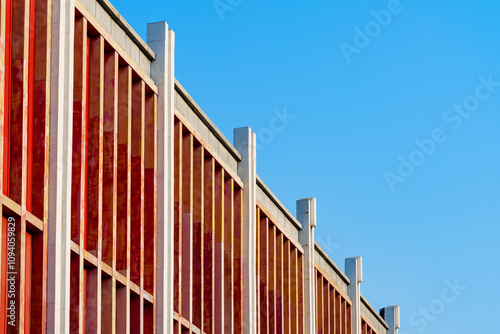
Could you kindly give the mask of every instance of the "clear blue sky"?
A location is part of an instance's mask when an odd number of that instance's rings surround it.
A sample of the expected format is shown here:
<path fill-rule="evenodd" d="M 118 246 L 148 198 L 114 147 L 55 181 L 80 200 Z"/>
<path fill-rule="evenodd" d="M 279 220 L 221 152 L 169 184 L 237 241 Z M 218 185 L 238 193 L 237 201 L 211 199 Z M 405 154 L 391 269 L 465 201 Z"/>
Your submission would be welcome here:
<path fill-rule="evenodd" d="M 376 309 L 392 304 L 401 305 L 402 334 L 498 333 L 500 228 L 500 85 L 495 86 L 500 80 L 500 7 L 499 1 L 430 0 L 374 1 L 223 0 L 219 4 L 233 3 L 219 16 L 212 1 L 146 1 L 114 0 L 113 4 L 139 34 L 146 40 L 146 23 L 165 20 L 176 33 L 176 77 L 231 142 L 234 127 L 249 126 L 260 136 L 261 149 L 258 153 L 257 172 L 291 212 L 295 214 L 295 199 L 316 196 L 318 216 L 317 239 L 337 264 L 344 269 L 344 257 L 363 255 L 364 277 L 362 292 Z M 283 128 L 272 121 L 276 111 L 295 115 Z M 378 19 L 385 25 L 375 24 L 372 12 L 392 10 L 391 21 L 381 13 Z M 367 28 L 373 37 L 357 36 L 356 27 L 363 31 Z M 446 281 L 459 290 L 448 290 Z M 415 140 L 426 146 L 420 150 Z"/>

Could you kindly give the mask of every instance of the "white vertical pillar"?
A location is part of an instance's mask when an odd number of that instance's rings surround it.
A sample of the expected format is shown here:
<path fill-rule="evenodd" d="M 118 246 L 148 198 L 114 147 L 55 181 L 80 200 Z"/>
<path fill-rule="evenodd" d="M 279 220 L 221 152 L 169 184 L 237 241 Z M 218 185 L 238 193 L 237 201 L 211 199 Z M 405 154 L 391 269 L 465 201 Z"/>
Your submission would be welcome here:
<path fill-rule="evenodd" d="M 303 246 L 304 250 L 305 265 L 304 268 L 304 299 L 305 325 L 305 333 L 310 334 L 316 333 L 315 324 L 316 311 L 315 310 L 315 288 L 316 282 L 314 272 L 315 272 L 314 263 L 314 229 L 316 226 L 316 198 L 308 198 L 304 199 L 298 200 L 296 205 L 297 209 L 296 213 L 298 221 L 302 224 L 302 229 L 299 233 L 299 243 Z"/>
<path fill-rule="evenodd" d="M 74 26 L 74 0 L 53 0 L 51 7 L 51 54 L 50 95 L 49 194 L 48 231 L 47 297 L 47 333 L 68 333 L 70 321 L 70 268 L 71 190 L 72 142 L 73 100 Z"/>
<path fill-rule="evenodd" d="M 382 315 L 384 319 L 389 326 L 389 331 L 388 329 L 387 334 L 398 334 L 398 330 L 400 327 L 400 313 L 399 306 L 390 306 L 381 310 Z"/>
<path fill-rule="evenodd" d="M 172 333 L 173 327 L 173 265 L 174 261 L 173 252 L 174 236 L 173 232 L 174 210 L 174 163 L 173 159 L 174 153 L 174 142 L 173 138 L 174 126 L 174 53 L 175 35 L 173 31 L 169 30 L 167 22 L 148 23 L 147 30 L 147 42 L 149 46 L 156 54 L 156 58 L 151 65 L 151 76 L 158 88 L 158 105 L 157 109 L 158 133 L 158 196 L 157 229 L 157 309 L 156 313 L 158 333 Z"/>
<path fill-rule="evenodd" d="M 256 136 L 249 127 L 234 129 L 234 145 L 241 155 L 242 159 L 238 164 L 238 174 L 241 178 L 244 185 L 243 200 L 243 283 L 243 302 L 244 334 L 257 334 L 257 319 L 256 314 L 258 297 L 256 293 L 257 289 L 256 276 L 256 209 Z"/>
<path fill-rule="evenodd" d="M 361 315 L 360 284 L 363 280 L 362 271 L 362 257 L 354 257 L 352 258 L 347 258 L 345 261 L 345 272 L 350 281 L 350 283 L 347 288 L 347 292 L 352 304 L 351 320 L 352 326 L 352 334 L 361 334 Z"/>

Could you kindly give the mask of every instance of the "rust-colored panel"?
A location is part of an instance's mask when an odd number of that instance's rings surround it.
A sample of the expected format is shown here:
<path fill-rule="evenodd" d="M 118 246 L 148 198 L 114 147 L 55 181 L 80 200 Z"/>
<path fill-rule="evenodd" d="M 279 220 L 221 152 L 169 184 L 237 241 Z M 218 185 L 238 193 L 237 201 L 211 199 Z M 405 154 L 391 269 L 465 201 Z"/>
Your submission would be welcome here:
<path fill-rule="evenodd" d="M 325 279 L 323 283 L 323 294 L 324 308 L 323 312 L 324 328 L 325 333 L 330 333 L 330 316 L 329 318 L 330 310 L 330 297 L 329 299 L 330 291 L 330 286 L 327 280 Z"/>
<path fill-rule="evenodd" d="M 299 314 L 298 310 L 299 306 L 298 301 L 298 284 L 299 286 L 298 277 L 298 266 L 299 268 L 298 259 L 298 251 L 296 247 L 292 247 L 290 253 L 290 264 L 291 268 L 290 275 L 290 287 L 291 301 L 290 299 L 291 305 L 291 333 L 299 333 L 299 324 L 298 320 Z"/>
<path fill-rule="evenodd" d="M 261 227 L 260 218 L 261 216 L 259 206 L 256 209 L 256 269 L 255 267 L 256 275 L 256 297 L 258 298 L 256 313 L 257 332 L 260 333 L 261 323 L 262 319 L 261 318 L 261 293 L 260 282 L 262 274 L 260 271 L 261 246 L 260 237 L 261 232 L 260 231 L 260 225 Z"/>
<path fill-rule="evenodd" d="M 31 303 L 31 333 L 44 333 L 46 326 L 46 257 L 47 251 L 46 240 L 47 234 L 44 228 L 44 232 L 40 232 L 32 235 L 32 259 L 32 266 Z"/>
<path fill-rule="evenodd" d="M 234 333 L 234 275 L 233 256 L 234 234 L 234 183 L 233 179 L 229 177 L 224 180 L 224 259 L 224 333 Z"/>
<path fill-rule="evenodd" d="M 10 161 L 9 197 L 18 204 L 25 204 L 26 187 L 27 151 L 27 138 L 23 140 L 23 136 L 27 136 L 28 109 L 29 63 L 29 28 L 30 4 L 29 0 L 13 1 L 12 14 L 12 61 L 11 84 L 10 136 Z"/>
<path fill-rule="evenodd" d="M 330 333 L 333 334 L 335 333 L 335 317 L 336 309 L 335 292 L 335 288 L 331 287 L 329 297 L 330 313 L 328 314 L 329 318 L 330 328 Z"/>
<path fill-rule="evenodd" d="M 179 313 L 181 309 L 181 253 L 182 255 L 181 242 L 182 200 L 182 123 L 177 120 L 174 126 L 174 276 L 174 311 Z"/>
<path fill-rule="evenodd" d="M 238 187 L 234 191 L 234 242 L 233 246 L 234 266 L 234 333 L 243 333 L 243 264 L 242 260 L 243 250 L 243 190 Z"/>
<path fill-rule="evenodd" d="M 144 186 L 144 289 L 152 294 L 154 293 L 156 266 L 155 260 L 156 220 L 156 172 L 156 163 L 155 165 L 156 149 L 155 143 L 156 133 L 155 119 L 156 111 L 156 96 L 153 94 L 147 94 L 145 104 L 145 145 L 144 149 L 145 155 Z"/>
<path fill-rule="evenodd" d="M 317 272 L 316 277 L 316 329 L 318 334 L 324 334 L 323 319 L 323 312 L 324 308 L 323 299 L 323 276 Z"/>
<path fill-rule="evenodd" d="M 114 240 L 115 222 L 115 211 L 116 209 L 115 198 L 117 183 L 115 177 L 115 173 L 117 144 L 115 139 L 117 135 L 116 133 L 115 122 L 117 121 L 118 107 L 118 55 L 115 51 L 105 52 L 104 59 L 104 96 L 103 119 L 103 161 L 102 178 L 103 182 L 102 205 L 102 258 L 108 265 L 113 267 L 113 261 L 115 238 Z"/>
<path fill-rule="evenodd" d="M 35 0 L 29 0 L 28 29 L 28 59 L 27 64 L 28 68 L 28 72 L 27 76 L 28 82 L 26 94 L 28 99 L 27 108 L 23 110 L 23 167 L 22 202 L 25 210 L 32 212 L 32 202 L 33 170 L 33 147 L 34 95 L 34 85 L 35 45 L 35 28 L 36 18 L 35 14 L 36 4 Z M 25 324 L 25 329 L 30 327 Z M 46 115 L 43 112 L 43 117 Z"/>
<path fill-rule="evenodd" d="M 157 332 L 154 329 L 154 319 L 155 317 L 153 304 L 152 304 L 145 302 L 144 305 L 144 329 L 143 333 L 146 334 L 153 334 Z"/>
<path fill-rule="evenodd" d="M 336 292 L 335 290 L 335 311 L 336 309 L 335 316 L 335 334 L 341 334 L 342 328 L 342 323 L 341 319 L 342 315 L 342 305 L 341 301 L 342 297 L 337 290 Z"/>
<path fill-rule="evenodd" d="M 82 165 L 86 170 L 86 145 L 84 142 L 86 138 L 87 118 L 87 103 L 86 92 L 87 86 L 86 82 L 87 78 L 87 26 L 85 18 L 81 17 L 75 19 L 74 72 L 73 113 L 72 170 L 71 199 L 71 237 L 74 243 L 80 244 L 80 225 L 82 221 L 81 201 L 85 201 L 84 173 L 82 171 Z"/>
<path fill-rule="evenodd" d="M 276 258 L 276 226 L 269 219 L 268 234 L 268 292 L 268 297 L 269 299 L 268 304 L 269 326 L 269 333 L 276 333 L 276 266 L 275 262 Z"/>
<path fill-rule="evenodd" d="M 268 270 L 269 240 L 268 236 L 269 220 L 266 216 L 260 216 L 259 228 L 259 232 L 258 236 L 259 240 L 260 248 L 259 272 L 260 276 L 260 333 L 270 333 L 269 328 L 269 301 Z"/>
<path fill-rule="evenodd" d="M 351 306 L 350 304 L 346 302 L 346 321 L 347 325 L 346 328 L 346 332 L 347 334 L 351 334 L 352 330 L 352 325 L 351 320 L 352 322 Z"/>
<path fill-rule="evenodd" d="M 0 61 L 4 61 L 0 65 L 0 71 L 4 71 L 0 77 L 1 93 L 3 97 L 0 101 L 1 106 L 0 109 L 0 137 L 3 141 L 3 146 L 1 152 L 2 166 L 0 166 L 2 180 L 0 184 L 0 192 L 8 196 L 9 194 L 10 156 L 10 127 L 11 93 L 11 74 L 12 38 L 10 38 L 12 31 L 12 0 L 2 0 L 2 18 L 5 17 L 0 23 L 4 25 L 1 30 L 3 46 L 5 51 L 4 53 L 0 53 Z"/>
<path fill-rule="evenodd" d="M 80 259 L 79 255 L 71 254 L 70 267 L 71 265 L 70 272 L 70 333 L 80 333 L 79 329 L 80 327 L 80 314 L 83 318 L 84 314 L 82 310 L 80 298 L 80 289 L 83 289 L 84 287 L 80 285 Z"/>
<path fill-rule="evenodd" d="M 134 294 L 132 295 L 131 293 L 130 300 L 130 332 L 131 334 L 136 333 L 143 333 L 143 318 L 141 317 L 142 301 L 140 297 L 140 296 Z"/>
<path fill-rule="evenodd" d="M 119 90 L 118 99 L 118 130 L 117 135 L 118 139 L 117 158 L 117 190 L 117 232 L 116 269 L 125 275 L 128 267 L 129 257 L 128 252 L 130 241 L 131 190 L 130 186 L 131 180 L 130 172 L 131 168 L 131 110 L 132 72 L 130 66 L 124 66 L 119 68 L 118 77 L 118 86 Z"/>
<path fill-rule="evenodd" d="M 290 242 L 287 238 L 283 242 L 283 302 L 284 313 L 283 311 L 284 319 L 284 333 L 289 334 L 291 333 L 291 280 L 290 273 L 291 269 L 290 264 Z"/>
<path fill-rule="evenodd" d="M 214 315 L 215 322 L 214 327 L 215 333 L 223 333 L 224 331 L 225 302 L 224 297 L 224 234 L 226 233 L 224 225 L 224 217 L 226 213 L 224 211 L 224 169 L 218 165 L 215 170 L 215 260 L 214 264 L 215 276 L 215 317 Z"/>
<path fill-rule="evenodd" d="M 5 301 L 7 300 L 7 264 L 8 260 L 7 253 L 7 227 L 8 223 L 6 218 L 2 216 L 0 222 L 0 300 Z M 0 305 L 0 328 L 3 332 L 7 325 L 7 302 L 1 302 Z M 0 214 L 1 212 L 1 206 L 0 208 Z"/>
<path fill-rule="evenodd" d="M 215 293 L 214 295 L 215 285 L 214 273 L 215 250 L 215 165 L 215 161 L 212 156 L 208 155 L 204 159 L 204 179 L 203 206 L 204 224 L 204 252 L 203 257 L 204 263 L 203 296 L 203 330 L 210 334 L 214 332 Z"/>
<path fill-rule="evenodd" d="M 143 140 L 144 118 L 144 99 L 145 87 L 143 81 L 136 81 L 132 83 L 132 141 L 131 189 L 131 275 L 131 281 L 141 287 L 141 271 L 143 227 L 143 176 Z M 142 303 L 139 303 L 139 308 L 142 309 Z"/>
<path fill-rule="evenodd" d="M 86 333 L 90 333 L 94 334 L 100 333 L 99 329 L 100 325 L 100 319 L 101 315 L 99 311 L 99 307 L 101 303 L 101 275 L 100 271 L 96 268 L 86 270 L 86 301 L 85 305 L 86 309 Z"/>
<path fill-rule="evenodd" d="M 88 154 L 88 163 L 87 224 L 87 249 L 92 254 L 97 257 L 99 256 L 99 243 L 102 230 L 102 168 L 103 160 L 102 156 L 103 132 L 103 101 L 104 87 L 103 83 L 104 77 L 104 39 L 100 36 L 90 37 L 89 61 L 92 66 L 89 66 L 89 101 Z"/>
<path fill-rule="evenodd" d="M 182 304 L 180 315 L 191 323 L 192 319 L 192 307 L 193 255 L 193 137 L 191 133 L 185 133 L 182 138 L 182 217 L 181 226 L 182 230 L 181 245 L 182 249 L 181 258 L 182 277 L 181 282 L 181 306 Z"/>
<path fill-rule="evenodd" d="M 305 321 L 304 300 L 304 256 L 298 251 L 298 333 L 304 333 L 305 329 Z"/>
<path fill-rule="evenodd" d="M 122 333 L 126 333 L 128 326 L 126 314 L 127 314 L 127 299 L 128 297 L 127 292 L 128 288 L 121 286 L 116 288 L 116 333 L 118 334 Z"/>
<path fill-rule="evenodd" d="M 113 283 L 113 279 L 110 277 L 102 277 L 101 288 L 101 333 L 114 333 L 115 329 L 114 315 L 113 304 L 113 289 L 114 291 Z"/>
<path fill-rule="evenodd" d="M 204 158 L 205 152 L 203 146 L 198 143 L 194 146 L 193 153 L 193 297 L 192 301 L 193 307 L 193 324 L 203 332 L 204 296 L 204 271 L 208 271 L 211 269 L 204 267 L 204 190 Z"/>

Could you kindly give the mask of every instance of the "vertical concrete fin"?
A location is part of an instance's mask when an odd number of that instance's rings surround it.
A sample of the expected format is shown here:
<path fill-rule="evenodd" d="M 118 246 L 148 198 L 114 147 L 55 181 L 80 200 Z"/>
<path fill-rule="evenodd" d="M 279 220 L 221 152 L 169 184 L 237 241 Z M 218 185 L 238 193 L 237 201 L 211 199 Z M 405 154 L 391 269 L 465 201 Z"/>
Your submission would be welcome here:
<path fill-rule="evenodd" d="M 315 307 L 316 303 L 315 298 L 315 287 L 316 281 L 314 275 L 315 270 L 314 259 L 314 229 L 316 226 L 316 198 L 308 198 L 304 199 L 298 200 L 296 205 L 297 209 L 296 213 L 298 221 L 302 224 L 302 230 L 299 231 L 299 243 L 303 246 L 304 250 L 305 265 L 304 272 L 304 303 L 305 321 L 306 329 L 305 333 L 316 333 L 315 324 L 316 315 L 315 314 Z"/>
<path fill-rule="evenodd" d="M 51 48 L 50 109 L 49 198 L 48 223 L 47 288 L 47 333 L 68 333 L 70 320 L 70 260 L 71 220 L 71 180 L 72 158 L 73 86 L 73 75 L 74 29 L 75 7 L 74 0 L 53 0 L 51 10 Z"/>
<path fill-rule="evenodd" d="M 381 309 L 380 313 L 386 322 L 389 326 L 389 331 L 388 329 L 387 334 L 398 334 L 398 331 L 400 327 L 400 313 L 399 306 L 388 306 L 388 307 Z"/>
<path fill-rule="evenodd" d="M 257 320 L 256 313 L 258 296 L 256 294 L 257 289 L 256 280 L 256 240 L 257 236 L 256 219 L 256 136 L 249 127 L 234 129 L 234 146 L 240 152 L 242 159 L 238 164 L 238 174 L 241 178 L 244 184 L 243 207 L 243 254 L 242 258 L 243 266 L 243 307 L 244 333 L 257 334 Z"/>
<path fill-rule="evenodd" d="M 354 257 L 352 258 L 347 258 L 345 261 L 345 272 L 349 279 L 350 283 L 347 288 L 348 295 L 351 300 L 352 305 L 351 310 L 352 310 L 351 314 L 352 334 L 361 334 L 361 315 L 360 284 L 363 280 L 362 273 L 362 257 Z"/>
<path fill-rule="evenodd" d="M 173 237 L 174 189 L 174 167 L 173 163 L 174 149 L 174 81 L 174 55 L 175 35 L 173 31 L 169 30 L 167 22 L 148 23 L 147 30 L 147 44 L 156 53 L 156 59 L 151 64 L 151 76 L 158 88 L 158 100 L 157 115 L 158 125 L 157 129 L 158 143 L 158 199 L 157 222 L 157 307 L 156 315 L 157 321 L 157 332 L 162 333 L 171 333 L 173 326 L 173 276 L 174 268 L 173 247 L 174 241 Z"/>

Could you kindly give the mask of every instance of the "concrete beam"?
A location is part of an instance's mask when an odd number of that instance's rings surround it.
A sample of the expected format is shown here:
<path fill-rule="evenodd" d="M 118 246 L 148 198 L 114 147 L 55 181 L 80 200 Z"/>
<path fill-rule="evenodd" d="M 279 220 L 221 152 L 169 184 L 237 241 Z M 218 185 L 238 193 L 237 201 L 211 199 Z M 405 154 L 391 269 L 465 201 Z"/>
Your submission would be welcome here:
<path fill-rule="evenodd" d="M 234 129 L 234 145 L 241 155 L 241 160 L 238 164 L 238 174 L 242 180 L 244 185 L 243 206 L 243 252 L 242 256 L 243 272 L 243 313 L 244 325 L 243 332 L 247 334 L 257 334 L 257 313 L 256 315 L 258 297 L 256 293 L 257 289 L 256 276 L 256 242 L 257 238 L 256 213 L 256 136 L 249 127 Z"/>
<path fill-rule="evenodd" d="M 352 258 L 347 258 L 345 261 L 345 272 L 350 281 L 350 283 L 347 288 L 347 292 L 352 304 L 350 309 L 352 310 L 351 314 L 352 334 L 361 334 L 361 301 L 360 284 L 363 280 L 362 271 L 362 257 L 354 257 Z"/>
<path fill-rule="evenodd" d="M 316 333 L 315 322 L 316 318 L 315 309 L 316 300 L 315 299 L 315 287 L 316 283 L 314 261 L 314 248 L 315 244 L 314 239 L 314 229 L 316 226 L 316 198 L 308 198 L 304 199 L 298 200 L 296 205 L 297 207 L 297 220 L 301 223 L 302 228 L 299 232 L 299 243 L 303 246 L 305 263 L 304 266 L 304 301 L 303 299 L 305 318 L 305 333 Z"/>
<path fill-rule="evenodd" d="M 49 186 L 47 287 L 47 333 L 68 333 L 70 321 L 70 265 L 71 209 L 72 128 L 73 116 L 73 75 L 74 30 L 75 6 L 74 0 L 53 0 L 51 11 L 52 18 L 51 32 L 50 125 Z"/>
<path fill-rule="evenodd" d="M 175 35 L 166 22 L 148 23 L 147 30 L 147 43 L 156 55 L 155 61 L 151 63 L 151 76 L 158 88 L 158 100 L 157 114 L 158 126 L 157 130 L 158 142 L 158 196 L 157 229 L 157 307 L 156 313 L 158 333 L 172 333 L 173 325 L 173 288 L 174 258 L 173 254 L 174 236 L 174 162 L 172 158 L 174 154 L 174 98 L 175 94 L 174 87 L 174 55 Z"/>
<path fill-rule="evenodd" d="M 387 334 L 398 334 L 398 331 L 400 327 L 400 313 L 399 306 L 388 306 L 390 307 L 383 308 L 380 312 L 382 316 L 386 322 L 389 326 L 389 331 L 388 329 Z"/>

